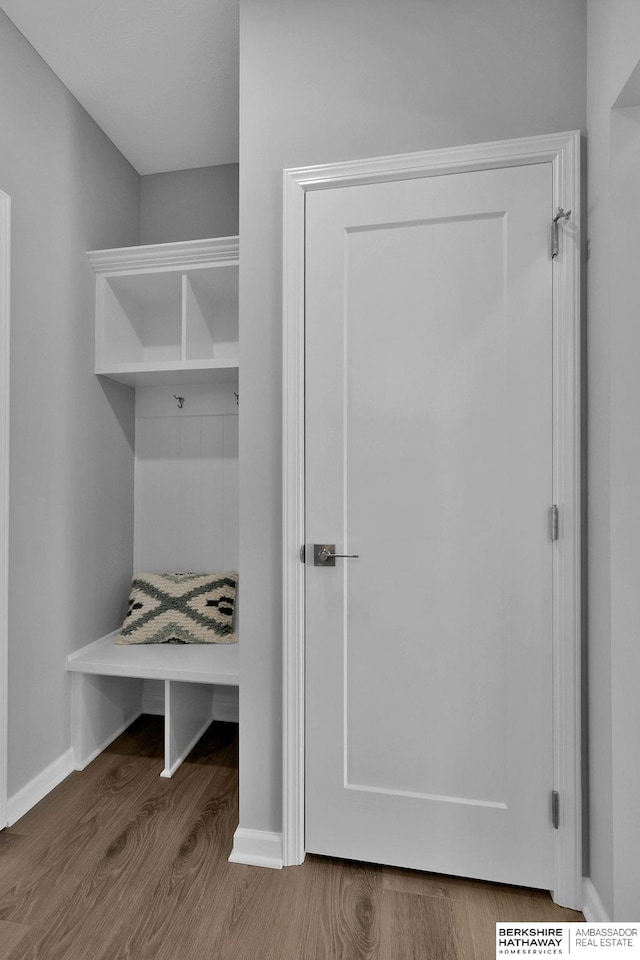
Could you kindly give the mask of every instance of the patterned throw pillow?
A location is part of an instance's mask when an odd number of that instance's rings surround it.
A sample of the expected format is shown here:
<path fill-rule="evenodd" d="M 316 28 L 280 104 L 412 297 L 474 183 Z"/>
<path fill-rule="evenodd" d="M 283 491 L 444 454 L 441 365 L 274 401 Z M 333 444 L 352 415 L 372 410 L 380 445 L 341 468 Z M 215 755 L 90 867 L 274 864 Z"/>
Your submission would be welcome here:
<path fill-rule="evenodd" d="M 237 643 L 233 624 L 238 574 L 234 571 L 214 574 L 188 573 L 160 574 L 139 573 L 134 579 L 129 600 L 129 607 L 120 635 L 115 639 L 117 644 L 180 643 Z"/>

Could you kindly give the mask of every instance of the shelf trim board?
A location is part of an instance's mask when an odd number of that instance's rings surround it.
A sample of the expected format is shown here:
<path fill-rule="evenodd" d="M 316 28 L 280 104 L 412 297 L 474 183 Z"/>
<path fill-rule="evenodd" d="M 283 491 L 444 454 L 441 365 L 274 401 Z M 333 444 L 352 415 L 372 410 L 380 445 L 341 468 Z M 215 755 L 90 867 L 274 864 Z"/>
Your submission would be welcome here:
<path fill-rule="evenodd" d="M 88 251 L 87 256 L 96 273 L 116 273 L 120 274 L 135 273 L 142 271 L 164 270 L 170 268 L 197 268 L 201 265 L 214 265 L 219 262 L 232 266 L 239 262 L 239 237 L 228 237 L 166 243 L 133 247 Z"/>
<path fill-rule="evenodd" d="M 191 683 L 238 686 L 240 682 L 238 644 L 166 645 L 117 645 L 114 641 L 120 631 L 115 631 L 68 655 L 65 667 L 69 672 L 126 678 L 169 680 Z"/>
<path fill-rule="evenodd" d="M 132 387 L 162 385 L 173 385 L 177 387 L 185 384 L 208 383 L 237 383 L 239 367 L 237 360 L 205 360 L 189 362 L 175 361 L 159 363 L 122 364 L 100 365 L 94 372 L 100 376 L 104 376 Z"/>
<path fill-rule="evenodd" d="M 239 359 L 234 358 L 207 358 L 188 360 L 179 359 L 170 360 L 148 361 L 115 362 L 109 365 L 101 364 L 100 368 L 94 371 L 98 374 L 110 375 L 117 373 L 188 371 L 234 369 L 239 369 Z"/>

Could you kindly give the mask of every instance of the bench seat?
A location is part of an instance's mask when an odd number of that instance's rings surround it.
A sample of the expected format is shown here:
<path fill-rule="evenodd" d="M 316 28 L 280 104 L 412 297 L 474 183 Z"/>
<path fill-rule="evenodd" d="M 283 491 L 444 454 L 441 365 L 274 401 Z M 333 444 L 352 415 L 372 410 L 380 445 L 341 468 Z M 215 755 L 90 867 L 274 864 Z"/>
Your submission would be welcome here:
<path fill-rule="evenodd" d="M 216 716 L 214 691 L 216 687 L 239 687 L 239 644 L 172 644 L 116 645 L 116 631 L 77 650 L 67 657 L 66 668 L 72 675 L 72 740 L 76 769 L 83 769 L 142 713 L 142 693 L 144 680 L 164 681 L 165 759 L 161 776 L 171 777 L 213 719 L 228 719 L 228 716 Z"/>
<path fill-rule="evenodd" d="M 238 644 L 165 644 L 119 645 L 114 643 L 118 630 L 68 655 L 66 664 L 69 671 L 89 674 L 147 679 L 168 680 L 237 686 L 239 682 L 239 665 Z"/>

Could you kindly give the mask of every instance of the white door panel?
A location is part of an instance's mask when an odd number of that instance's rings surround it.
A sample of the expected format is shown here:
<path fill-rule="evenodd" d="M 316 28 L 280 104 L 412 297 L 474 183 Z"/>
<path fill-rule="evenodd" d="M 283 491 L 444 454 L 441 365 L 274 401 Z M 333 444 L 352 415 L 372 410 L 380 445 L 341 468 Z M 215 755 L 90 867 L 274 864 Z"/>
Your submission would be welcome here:
<path fill-rule="evenodd" d="M 307 569 L 307 703 L 306 846 L 308 851 L 546 887 L 552 882 L 552 832 L 549 802 L 553 781 L 552 728 L 552 575 L 548 517 L 552 494 L 551 268 L 548 245 L 551 204 L 550 163 L 313 192 L 307 198 L 306 411 L 307 541 L 335 544 L 338 553 L 358 553 L 361 559 Z"/>

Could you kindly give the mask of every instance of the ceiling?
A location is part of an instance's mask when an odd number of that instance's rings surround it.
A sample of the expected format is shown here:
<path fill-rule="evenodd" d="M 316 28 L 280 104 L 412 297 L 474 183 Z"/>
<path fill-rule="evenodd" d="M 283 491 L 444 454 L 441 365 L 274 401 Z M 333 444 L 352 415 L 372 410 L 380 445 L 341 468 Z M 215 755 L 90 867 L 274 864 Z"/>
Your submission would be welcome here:
<path fill-rule="evenodd" d="M 27 0 L 0 0 L 0 7 L 139 173 L 146 174 L 238 162 L 238 38 L 239 0 Z"/>

